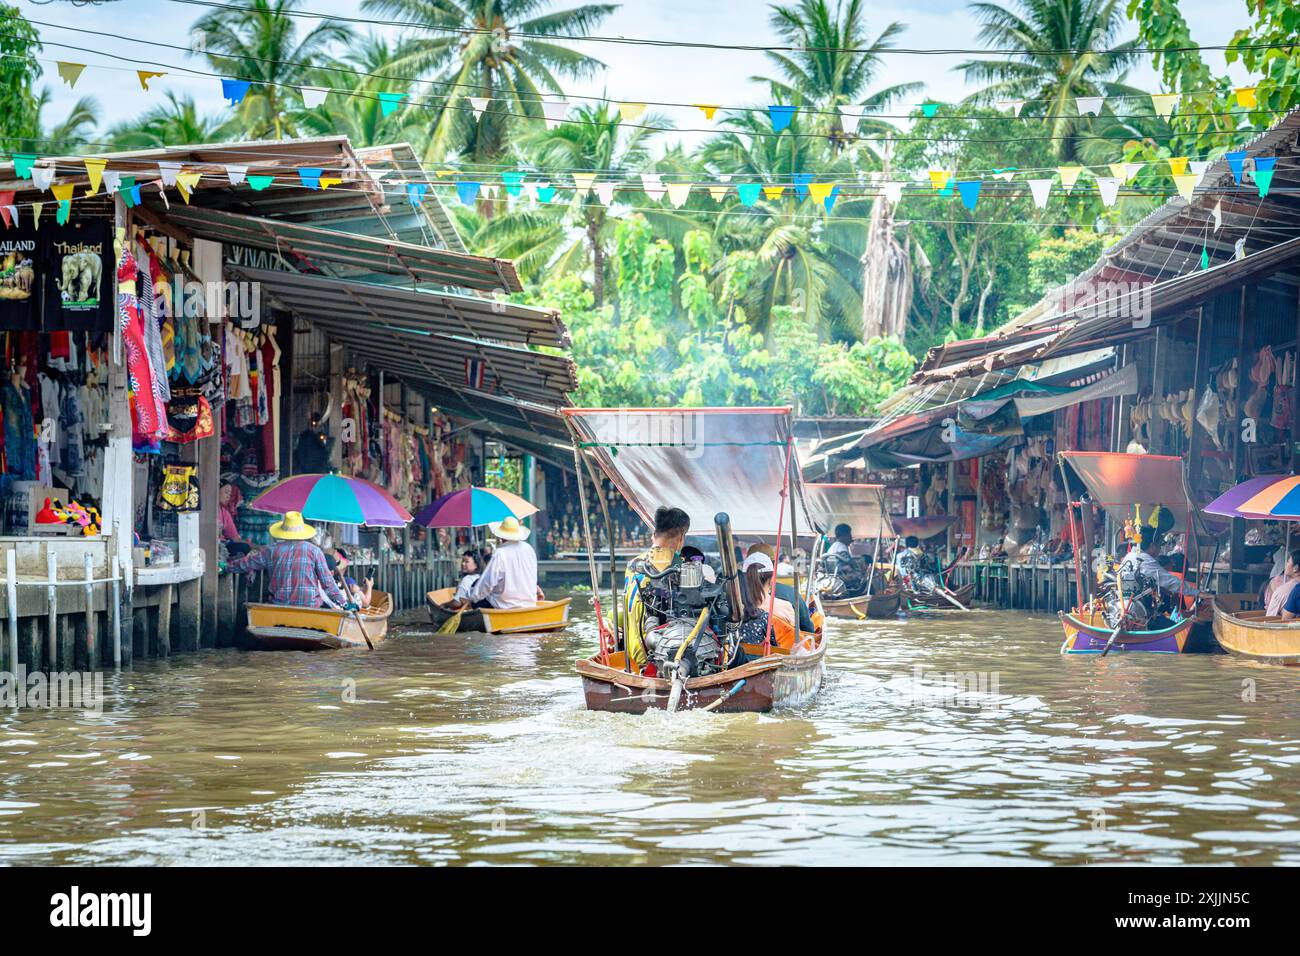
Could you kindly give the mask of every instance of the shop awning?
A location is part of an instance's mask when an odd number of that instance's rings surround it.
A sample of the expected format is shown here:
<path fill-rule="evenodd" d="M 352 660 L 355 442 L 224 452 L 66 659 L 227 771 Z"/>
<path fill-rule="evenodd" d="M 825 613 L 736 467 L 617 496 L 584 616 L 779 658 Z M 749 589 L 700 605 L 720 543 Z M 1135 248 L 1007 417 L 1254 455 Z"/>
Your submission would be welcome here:
<path fill-rule="evenodd" d="M 872 484 L 805 483 L 804 498 L 811 518 L 818 530 L 831 535 L 837 524 L 848 523 L 854 539 L 893 538 L 895 531 L 885 505 L 884 486 Z"/>
<path fill-rule="evenodd" d="M 1134 517 L 1134 505 L 1141 506 L 1141 518 L 1146 521 L 1156 505 L 1167 507 L 1176 517 L 1175 531 L 1185 530 L 1188 505 L 1183 476 L 1183 460 L 1177 457 L 1104 452 L 1062 451 L 1061 455 L 1083 482 L 1093 502 L 1102 507 L 1113 520 L 1121 523 Z"/>
<path fill-rule="evenodd" d="M 519 292 L 522 288 L 513 262 L 296 223 L 191 206 L 173 206 L 165 218 L 193 235 L 205 239 L 275 252 L 291 268 L 299 272 L 323 272 L 347 278 L 372 277 L 386 281 L 398 280 L 416 286 L 450 287 L 482 291 Z"/>

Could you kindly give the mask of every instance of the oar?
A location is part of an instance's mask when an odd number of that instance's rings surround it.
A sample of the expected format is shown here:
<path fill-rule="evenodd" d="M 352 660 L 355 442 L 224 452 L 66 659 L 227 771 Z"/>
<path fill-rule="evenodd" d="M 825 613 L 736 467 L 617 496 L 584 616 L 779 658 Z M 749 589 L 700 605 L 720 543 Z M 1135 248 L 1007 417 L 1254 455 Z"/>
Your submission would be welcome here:
<path fill-rule="evenodd" d="M 444 634 L 453 634 L 457 632 L 463 616 L 464 611 L 460 610 L 451 614 L 442 624 L 436 633 L 441 635 Z"/>
<path fill-rule="evenodd" d="M 356 609 L 350 612 L 353 618 L 361 632 L 369 650 L 374 650 L 374 646 L 366 631 L 365 627 L 362 623 L 360 615 Z"/>
<path fill-rule="evenodd" d="M 1119 623 L 1110 635 L 1104 648 L 1100 656 L 1103 657 L 1107 655 L 1118 635 L 1123 628 L 1128 612 L 1135 600 L 1142 597 L 1151 592 L 1150 587 L 1131 598 L 1122 610 L 1119 620 Z"/>
<path fill-rule="evenodd" d="M 703 711 L 713 711 L 743 688 L 747 684 L 747 679 L 742 679 L 735 684 L 715 700 L 701 709 Z"/>
<path fill-rule="evenodd" d="M 941 585 L 935 586 L 935 591 L 957 608 L 963 611 L 969 611 L 970 609 L 962 604 L 945 588 Z"/>
<path fill-rule="evenodd" d="M 867 615 L 860 611 L 856 604 L 851 603 L 847 606 L 857 615 L 858 620 L 866 619 Z"/>

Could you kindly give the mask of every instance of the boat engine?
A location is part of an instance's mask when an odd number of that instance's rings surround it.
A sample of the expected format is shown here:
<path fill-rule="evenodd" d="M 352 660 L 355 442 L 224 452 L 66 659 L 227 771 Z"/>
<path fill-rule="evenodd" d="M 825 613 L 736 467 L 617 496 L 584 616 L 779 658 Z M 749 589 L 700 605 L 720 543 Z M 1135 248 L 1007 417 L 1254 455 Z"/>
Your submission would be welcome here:
<path fill-rule="evenodd" d="M 1111 559 L 1099 576 L 1098 600 L 1101 604 L 1103 617 L 1108 627 L 1118 628 L 1123 618 L 1125 630 L 1141 630 L 1157 611 L 1160 594 L 1156 583 L 1137 571 L 1116 563 Z"/>
<path fill-rule="evenodd" d="M 716 673 L 723 669 L 722 649 L 712 630 L 706 623 L 688 646 L 680 661 L 677 661 L 677 654 L 694 629 L 695 621 L 678 617 L 651 630 L 644 636 L 647 650 L 660 675 L 669 675 L 679 668 L 683 679 Z"/>

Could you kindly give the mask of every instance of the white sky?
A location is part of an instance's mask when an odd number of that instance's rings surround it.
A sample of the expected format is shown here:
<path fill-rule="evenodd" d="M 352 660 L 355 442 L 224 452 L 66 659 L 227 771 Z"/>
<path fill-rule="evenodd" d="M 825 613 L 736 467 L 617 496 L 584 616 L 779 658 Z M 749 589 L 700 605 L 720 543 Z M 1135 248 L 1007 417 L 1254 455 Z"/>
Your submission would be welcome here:
<path fill-rule="evenodd" d="M 151 81 L 149 93 L 141 90 L 132 63 L 147 59 L 206 70 L 201 60 L 152 43 L 188 44 L 189 27 L 205 9 L 173 0 L 110 0 L 90 6 L 76 6 L 66 0 L 45 3 L 17 0 L 25 15 L 33 20 L 108 33 L 106 38 L 39 25 L 46 46 L 43 59 L 89 63 L 73 91 L 58 79 L 53 63 L 47 63 L 45 81 L 54 96 L 48 121 L 64 115 L 78 96 L 90 95 L 99 102 L 102 128 L 140 113 L 157 103 L 165 90 L 194 96 L 202 112 L 215 114 L 227 109 L 216 79 L 175 74 Z M 750 76 L 770 72 L 762 52 L 681 49 L 587 42 L 580 47 L 606 63 L 606 69 L 589 81 L 568 83 L 568 93 L 604 94 L 627 101 L 710 102 L 731 105 L 764 105 L 768 100 L 762 86 L 749 81 Z M 766 2 L 751 0 L 712 3 L 695 0 L 628 0 L 598 29 L 604 35 L 746 44 L 772 42 Z M 890 0 L 869 5 L 868 33 L 873 37 L 893 19 L 909 25 L 899 44 L 927 48 L 975 47 L 978 26 L 963 1 L 939 0 L 913 6 Z M 942 101 L 957 99 L 970 92 L 952 66 L 965 57 L 889 55 L 881 83 L 924 81 L 927 97 Z M 1182 0 L 1181 7 L 1197 43 L 1222 44 L 1249 21 L 1244 0 Z M 304 0 L 303 10 L 360 17 L 360 4 L 343 0 Z M 663 110 L 680 126 L 706 126 L 699 110 Z M 1156 75 L 1146 66 L 1129 76 L 1135 86 L 1156 89 Z M 1212 69 L 1223 70 L 1222 54 L 1207 53 Z M 95 51 L 85 52 L 54 46 L 55 41 Z M 556 0 L 556 8 L 576 5 L 568 0 Z"/>

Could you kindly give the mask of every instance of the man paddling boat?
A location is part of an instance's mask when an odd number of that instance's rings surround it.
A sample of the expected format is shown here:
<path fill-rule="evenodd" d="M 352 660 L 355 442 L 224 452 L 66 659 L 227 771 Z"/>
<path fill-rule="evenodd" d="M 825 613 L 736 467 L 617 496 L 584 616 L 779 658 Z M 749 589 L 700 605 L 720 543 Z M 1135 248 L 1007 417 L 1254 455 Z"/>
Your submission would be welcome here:
<path fill-rule="evenodd" d="M 357 605 L 343 594 L 328 566 L 323 550 L 311 540 L 315 535 L 315 528 L 305 522 L 301 513 L 290 510 L 282 520 L 271 525 L 269 532 L 276 543 L 230 563 L 227 568 L 233 572 L 251 573 L 257 571 L 269 572 L 269 593 L 271 604 L 315 608 L 324 606 L 327 599 L 337 606 L 356 611 Z"/>

